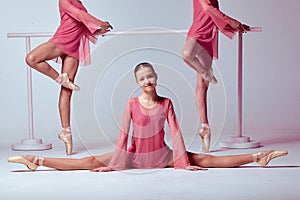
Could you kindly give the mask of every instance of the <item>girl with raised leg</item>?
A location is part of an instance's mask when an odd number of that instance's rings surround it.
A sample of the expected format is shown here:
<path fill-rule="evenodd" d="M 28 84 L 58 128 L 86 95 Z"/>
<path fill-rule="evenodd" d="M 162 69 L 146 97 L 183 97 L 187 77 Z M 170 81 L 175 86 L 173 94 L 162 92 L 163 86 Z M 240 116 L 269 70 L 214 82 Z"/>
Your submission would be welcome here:
<path fill-rule="evenodd" d="M 218 0 L 193 0 L 193 22 L 189 30 L 185 45 L 182 54 L 183 59 L 191 68 L 195 70 L 197 74 L 196 95 L 196 103 L 197 109 L 202 126 L 199 132 L 199 134 L 202 140 L 202 152 L 209 152 L 210 146 L 211 131 L 208 120 L 207 113 L 207 91 L 210 82 L 216 85 L 217 80 L 213 74 L 212 63 L 213 59 L 218 59 L 218 30 L 219 30 L 228 37 L 232 39 L 236 32 L 244 32 L 248 30 L 250 26 L 244 25 L 221 12 L 219 8 Z"/>
<path fill-rule="evenodd" d="M 80 88 L 73 83 L 78 69 L 79 64 L 84 65 L 90 64 L 90 50 L 89 41 L 95 43 L 97 40 L 97 36 L 104 34 L 112 29 L 112 27 L 108 22 L 104 22 L 96 18 L 89 14 L 83 4 L 78 0 L 59 0 L 59 9 L 61 20 L 60 24 L 53 37 L 48 41 L 40 45 L 30 52 L 26 57 L 26 61 L 29 66 L 54 80 L 62 86 L 59 98 L 59 108 L 62 130 L 58 137 L 65 143 L 67 156 L 68 155 L 72 154 L 72 137 L 70 125 L 70 105 L 72 93 L 73 90 L 78 91 Z M 62 64 L 61 75 L 45 61 L 54 60 Z"/>

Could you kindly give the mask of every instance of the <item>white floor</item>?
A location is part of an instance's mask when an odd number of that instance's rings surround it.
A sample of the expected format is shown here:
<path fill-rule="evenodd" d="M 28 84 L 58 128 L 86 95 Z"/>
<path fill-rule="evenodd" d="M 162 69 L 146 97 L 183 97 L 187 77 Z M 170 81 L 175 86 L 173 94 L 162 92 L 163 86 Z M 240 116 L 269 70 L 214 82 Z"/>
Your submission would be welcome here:
<path fill-rule="evenodd" d="M 259 139 L 263 146 L 256 149 L 222 149 L 216 146 L 211 153 L 214 155 L 230 155 L 240 153 L 251 153 L 266 149 L 288 149 L 289 155 L 285 157 L 272 160 L 267 168 L 258 167 L 255 163 L 238 168 L 233 168 L 223 169 L 217 168 L 206 171 L 190 171 L 169 169 L 149 170 L 129 170 L 121 172 L 99 173 L 92 173 L 88 171 L 57 171 L 43 167 L 38 168 L 38 171 L 32 172 L 28 171 L 23 165 L 8 163 L 7 156 L 30 154 L 53 157 L 66 157 L 64 153 L 64 147 L 60 142 L 53 139 L 53 144 L 54 148 L 51 150 L 35 152 L 29 152 L 11 151 L 9 142 L 0 142 L 0 149 L 1 154 L 0 161 L 0 200 L 7 200 L 28 199 L 33 200 L 61 199 L 76 200 L 89 199 L 120 200 L 126 199 L 135 200 L 148 200 L 152 199 L 173 200 L 202 199 L 206 200 L 213 199 L 231 199 L 244 200 L 249 199 L 296 200 L 300 199 L 300 158 L 299 154 L 300 150 L 300 134 L 286 134 L 267 136 L 260 136 Z M 86 150 L 79 142 L 75 144 L 75 154 L 71 157 L 78 158 L 91 155 L 91 150 Z M 105 153 L 107 149 L 99 147 L 95 148 L 94 153 Z"/>

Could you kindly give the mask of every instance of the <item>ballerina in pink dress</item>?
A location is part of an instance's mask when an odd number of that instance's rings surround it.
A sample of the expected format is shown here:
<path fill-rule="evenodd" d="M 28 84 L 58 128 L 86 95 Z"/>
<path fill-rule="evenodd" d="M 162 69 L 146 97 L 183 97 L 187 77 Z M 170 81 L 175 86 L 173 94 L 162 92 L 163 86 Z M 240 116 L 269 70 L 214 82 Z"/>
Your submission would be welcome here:
<path fill-rule="evenodd" d="M 211 132 L 207 116 L 207 93 L 209 82 L 216 84 L 217 80 L 213 74 L 212 65 L 213 59 L 218 59 L 218 32 L 219 30 L 231 40 L 237 32 L 244 32 L 249 30 L 249 26 L 242 24 L 236 20 L 226 15 L 219 10 L 218 0 L 193 0 L 193 22 L 189 30 L 184 48 L 182 54 L 183 60 L 192 68 L 197 72 L 196 97 L 197 110 L 202 124 L 199 134 L 202 139 L 202 148 L 203 152 L 209 152 Z"/>
<path fill-rule="evenodd" d="M 77 92 L 80 88 L 76 85 L 73 82 L 75 78 L 79 64 L 83 65 L 87 65 L 91 63 L 90 58 L 90 41 L 94 43 L 97 41 L 97 36 L 104 34 L 112 29 L 112 27 L 108 22 L 104 22 L 94 17 L 87 12 L 87 10 L 79 0 L 59 0 L 59 10 L 61 19 L 59 27 L 52 38 L 48 41 L 40 45 L 30 52 L 26 57 L 26 61 L 28 65 L 62 85 L 59 100 L 59 108 L 62 127 L 62 130 L 58 137 L 65 143 L 67 156 L 68 155 L 72 154 L 72 138 L 70 124 L 70 102 L 73 89 Z M 62 64 L 61 75 L 45 61 L 54 60 Z"/>
<path fill-rule="evenodd" d="M 9 162 L 25 164 L 31 170 L 36 170 L 38 166 L 44 166 L 60 170 L 80 170 L 84 169 L 94 171 L 106 172 L 123 170 L 128 169 L 147 169 L 173 167 L 176 169 L 197 170 L 205 170 L 210 167 L 235 167 L 253 162 L 256 162 L 262 166 L 266 166 L 271 159 L 281 156 L 287 155 L 287 150 L 266 150 L 258 153 L 227 156 L 214 156 L 206 154 L 197 154 L 186 151 L 183 138 L 179 127 L 171 100 L 168 98 L 159 96 L 156 92 L 157 79 L 157 75 L 150 63 L 141 63 L 136 66 L 134 72 L 136 80 L 143 92 L 140 96 L 129 99 L 123 113 L 120 135 L 114 152 L 98 156 L 92 156 L 80 159 L 66 158 L 47 158 L 35 156 L 15 156 L 7 158 Z M 172 139 L 172 151 L 166 144 L 164 140 L 164 126 L 166 120 L 168 122 Z M 131 144 L 128 145 L 130 126 L 132 122 L 132 129 Z"/>

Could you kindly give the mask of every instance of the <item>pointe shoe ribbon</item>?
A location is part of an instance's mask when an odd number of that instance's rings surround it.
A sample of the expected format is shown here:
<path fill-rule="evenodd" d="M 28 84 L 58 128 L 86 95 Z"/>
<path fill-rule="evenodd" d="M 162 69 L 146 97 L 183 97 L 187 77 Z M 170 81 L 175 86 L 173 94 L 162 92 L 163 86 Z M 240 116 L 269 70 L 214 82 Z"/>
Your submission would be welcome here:
<path fill-rule="evenodd" d="M 272 159 L 282 156 L 286 156 L 288 153 L 288 151 L 286 150 L 266 150 L 258 153 L 252 154 L 254 162 L 256 162 L 260 165 L 262 166 L 266 166 Z"/>
<path fill-rule="evenodd" d="M 79 91 L 80 89 L 80 87 L 76 85 L 71 81 L 70 81 L 67 73 L 63 73 L 60 75 L 61 81 L 61 83 L 60 83 L 62 86 L 75 91 Z"/>
<path fill-rule="evenodd" d="M 60 140 L 62 140 L 65 144 L 66 149 L 66 153 L 67 155 L 71 155 L 72 153 L 72 136 L 71 132 L 63 131 L 58 135 L 58 136 Z"/>
<path fill-rule="evenodd" d="M 44 158 L 40 157 L 34 157 L 33 161 L 31 161 L 27 159 L 22 156 L 13 156 L 8 158 L 8 162 L 15 163 L 20 163 L 26 165 L 29 170 L 34 171 L 39 167 L 37 166 L 42 166 L 43 164 L 43 162 Z M 39 164 L 36 164 L 37 163 Z"/>
<path fill-rule="evenodd" d="M 206 153 L 210 152 L 209 151 L 210 145 L 211 135 L 210 128 L 204 127 L 199 131 L 199 134 L 202 140 L 202 151 Z"/>

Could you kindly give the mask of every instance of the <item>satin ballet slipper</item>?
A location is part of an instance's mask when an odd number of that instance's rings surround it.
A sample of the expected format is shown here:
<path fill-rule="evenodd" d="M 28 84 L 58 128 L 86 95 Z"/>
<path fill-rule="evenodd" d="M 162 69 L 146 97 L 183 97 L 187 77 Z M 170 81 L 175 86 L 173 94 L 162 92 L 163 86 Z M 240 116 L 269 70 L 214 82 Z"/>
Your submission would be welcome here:
<path fill-rule="evenodd" d="M 39 167 L 37 166 L 43 166 L 43 162 L 44 158 L 40 157 L 36 157 L 35 155 L 33 161 L 31 161 L 22 156 L 13 156 L 8 158 L 8 162 L 15 163 L 20 163 L 26 165 L 29 170 L 34 171 Z"/>
<path fill-rule="evenodd" d="M 210 146 L 211 134 L 210 128 L 204 127 L 200 129 L 199 134 L 202 140 L 202 151 L 206 153 L 210 152 L 209 151 Z"/>
<path fill-rule="evenodd" d="M 204 79 L 205 80 L 208 82 L 211 82 L 213 84 L 217 84 L 218 82 L 213 73 L 213 72 L 212 68 L 209 69 L 204 71 L 201 75 Z"/>
<path fill-rule="evenodd" d="M 60 75 L 61 81 L 61 83 L 60 83 L 62 86 L 75 91 L 79 91 L 80 89 L 80 87 L 76 85 L 71 81 L 70 81 L 68 76 L 67 73 L 63 73 Z"/>
<path fill-rule="evenodd" d="M 267 150 L 260 152 L 253 154 L 252 153 L 253 161 L 258 163 L 258 164 L 262 166 L 266 166 L 271 160 L 278 157 L 285 156 L 289 153 L 288 152 L 287 150 Z"/>
<path fill-rule="evenodd" d="M 65 144 L 66 149 L 66 153 L 67 155 L 71 155 L 72 153 L 72 136 L 71 132 L 63 131 L 58 135 L 58 136 L 60 140 L 62 140 Z"/>

